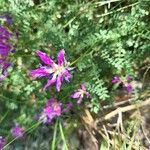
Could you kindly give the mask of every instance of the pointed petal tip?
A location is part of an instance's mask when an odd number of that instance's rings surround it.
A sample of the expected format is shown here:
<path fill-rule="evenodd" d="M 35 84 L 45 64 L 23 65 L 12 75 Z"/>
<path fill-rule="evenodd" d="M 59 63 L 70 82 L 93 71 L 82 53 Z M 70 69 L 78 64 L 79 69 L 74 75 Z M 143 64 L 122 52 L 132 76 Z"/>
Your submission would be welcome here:
<path fill-rule="evenodd" d="M 53 61 L 51 58 L 52 57 L 49 57 L 46 53 L 41 51 L 42 50 L 37 50 L 37 52 L 36 52 L 39 57 L 40 57 L 41 61 L 48 65 L 53 65 L 54 62 Z"/>
<path fill-rule="evenodd" d="M 65 58 L 65 53 L 64 49 L 63 49 L 59 51 L 57 57 L 58 64 L 60 65 L 64 64 Z"/>

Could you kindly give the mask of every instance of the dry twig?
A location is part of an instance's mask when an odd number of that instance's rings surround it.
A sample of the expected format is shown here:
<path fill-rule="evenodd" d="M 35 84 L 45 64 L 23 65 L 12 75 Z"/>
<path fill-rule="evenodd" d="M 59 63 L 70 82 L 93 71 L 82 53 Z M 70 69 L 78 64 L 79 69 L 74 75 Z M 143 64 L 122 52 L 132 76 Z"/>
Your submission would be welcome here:
<path fill-rule="evenodd" d="M 105 117 L 101 120 L 108 120 L 115 116 L 121 112 L 123 112 L 121 113 L 129 111 L 140 108 L 144 106 L 150 105 L 150 98 L 148 99 L 147 100 L 140 103 L 127 106 L 123 107 L 119 107 L 115 110 L 104 116 Z"/>

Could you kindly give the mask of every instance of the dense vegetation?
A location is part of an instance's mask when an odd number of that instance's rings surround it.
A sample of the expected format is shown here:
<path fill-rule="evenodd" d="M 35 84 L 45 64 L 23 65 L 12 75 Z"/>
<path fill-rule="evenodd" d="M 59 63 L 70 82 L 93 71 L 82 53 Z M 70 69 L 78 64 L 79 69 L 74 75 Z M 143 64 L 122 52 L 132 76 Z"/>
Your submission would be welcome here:
<path fill-rule="evenodd" d="M 116 102 L 116 97 L 119 97 L 119 102 L 126 96 L 125 100 L 134 99 L 130 104 L 141 103 L 145 101 L 145 97 L 143 97 L 143 93 L 149 89 L 149 80 L 148 80 L 150 65 L 150 13 L 150 0 L 110 0 L 106 1 L 90 0 L 25 0 L 0 0 L 0 19 L 1 23 L 0 44 L 0 62 L 1 68 L 0 85 L 0 145 L 5 145 L 4 149 L 21 149 L 25 146 L 29 149 L 34 149 L 33 143 L 36 143 L 35 149 L 71 149 L 69 141 L 70 135 L 85 124 L 82 113 L 87 112 L 96 120 L 104 116 L 104 105 L 110 106 Z M 126 140 L 126 143 L 120 142 L 120 146 L 114 148 L 111 142 L 112 149 L 124 149 L 138 147 L 134 144 L 135 137 L 131 136 L 131 139 Z M 135 119 L 131 118 L 126 121 L 126 134 L 133 136 L 138 127 L 133 126 Z M 107 138 L 103 137 L 104 142 L 102 142 L 99 137 L 95 137 L 99 142 L 98 146 L 105 150 L 107 146 Z M 43 88 L 47 81 L 54 79 L 46 88 Z M 48 145 L 41 144 L 47 141 Z M 139 147 L 143 144 L 139 141 Z M 130 141 L 134 142 L 132 144 L 128 143 Z M 113 138 L 117 140 L 118 136 Z M 62 142 L 63 146 L 59 148 Z M 34 69 L 40 68 L 39 71 Z M 16 131 L 12 130 L 17 127 Z M 23 133 L 18 136 L 19 132 Z M 73 149 L 77 149 L 74 145 Z"/>

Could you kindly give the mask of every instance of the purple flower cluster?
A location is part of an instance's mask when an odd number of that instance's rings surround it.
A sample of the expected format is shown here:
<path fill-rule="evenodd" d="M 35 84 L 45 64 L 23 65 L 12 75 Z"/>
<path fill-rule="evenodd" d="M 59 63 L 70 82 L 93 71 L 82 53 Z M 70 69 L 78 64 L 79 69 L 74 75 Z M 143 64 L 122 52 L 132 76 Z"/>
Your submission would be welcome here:
<path fill-rule="evenodd" d="M 115 84 L 123 84 L 123 87 L 128 91 L 126 92 L 131 93 L 133 89 L 131 83 L 130 83 L 132 79 L 132 77 L 130 76 L 125 77 L 127 78 L 121 78 L 118 76 L 114 76 L 112 80 L 112 83 Z"/>
<path fill-rule="evenodd" d="M 45 84 L 44 89 L 46 89 L 50 86 L 54 84 L 56 84 L 56 87 L 57 91 L 60 91 L 62 83 L 65 80 L 69 82 L 69 81 L 72 76 L 70 73 L 70 70 L 73 69 L 69 67 L 68 63 L 65 58 L 65 52 L 63 49 L 59 51 L 57 58 L 57 63 L 54 62 L 47 54 L 43 52 L 38 50 L 37 53 L 41 60 L 44 64 L 45 65 L 43 65 L 37 69 L 36 70 L 32 70 L 30 73 L 33 78 L 42 77 L 46 76 L 47 78 L 48 76 L 48 81 L 46 85 Z"/>
<path fill-rule="evenodd" d="M 50 86 L 54 84 L 56 84 L 56 88 L 58 92 L 60 91 L 62 83 L 65 80 L 69 82 L 69 81 L 72 76 L 70 73 L 70 71 L 74 68 L 70 68 L 68 63 L 65 58 L 65 52 L 62 48 L 62 50 L 60 50 L 57 56 L 57 63 L 56 63 L 45 53 L 39 50 L 37 51 L 37 55 L 38 55 L 42 62 L 42 64 L 40 67 L 36 69 L 31 71 L 30 74 L 33 78 L 42 77 L 48 77 L 48 81 L 46 85 L 45 84 L 44 89 L 46 89 Z M 73 104 L 70 102 L 66 104 L 63 105 L 54 98 L 51 98 L 46 104 L 46 105 L 43 110 L 42 113 L 39 118 L 43 123 L 51 123 L 54 118 L 59 116 L 63 113 L 67 113 L 72 108 Z M 80 104 L 82 100 L 84 97 L 85 95 L 88 99 L 90 95 L 88 91 L 87 93 L 86 86 L 83 84 L 82 84 L 80 89 L 77 90 L 71 97 L 75 99 L 78 99 L 77 104 Z M 63 107 L 65 105 L 64 109 Z"/>
<path fill-rule="evenodd" d="M 77 104 L 79 104 L 83 101 L 82 100 L 84 97 L 85 95 L 88 99 L 90 96 L 89 92 L 87 92 L 85 84 L 81 84 L 81 88 L 75 91 L 75 93 L 71 95 L 72 98 L 77 99 L 78 99 L 77 102 Z"/>
<path fill-rule="evenodd" d="M 11 129 L 11 133 L 14 138 L 22 138 L 23 137 L 25 132 L 24 128 L 17 124 L 16 126 Z M 3 148 L 6 144 L 7 143 L 5 138 L 1 136 L 0 137 L 0 150 L 4 149 Z"/>
<path fill-rule="evenodd" d="M 54 118 L 60 116 L 62 112 L 62 106 L 61 108 L 62 104 L 63 103 L 58 102 L 55 98 L 51 98 L 51 99 L 47 101 L 45 108 L 44 108 L 42 113 L 39 119 L 41 121 L 44 123 L 51 123 L 53 119 Z"/>
<path fill-rule="evenodd" d="M 15 51 L 15 49 L 14 51 L 15 47 L 12 43 L 11 45 L 11 40 L 14 39 L 14 36 L 12 32 L 11 32 L 5 27 L 1 25 L 0 26 L 0 81 L 3 80 L 4 80 L 4 79 L 8 74 L 7 69 L 8 71 L 8 69 L 11 64 L 10 60 L 9 59 L 9 55 L 10 53 Z M 10 16 L 1 16 L 0 18 L 2 18 L 6 19 L 6 20 L 9 24 L 13 22 L 10 21 L 12 21 Z"/>
<path fill-rule="evenodd" d="M 0 150 L 4 149 L 3 148 L 6 144 L 6 139 L 1 136 L 0 137 Z"/>
<path fill-rule="evenodd" d="M 25 131 L 24 128 L 17 124 L 16 126 L 11 129 L 12 136 L 15 138 L 22 138 L 24 134 Z"/>

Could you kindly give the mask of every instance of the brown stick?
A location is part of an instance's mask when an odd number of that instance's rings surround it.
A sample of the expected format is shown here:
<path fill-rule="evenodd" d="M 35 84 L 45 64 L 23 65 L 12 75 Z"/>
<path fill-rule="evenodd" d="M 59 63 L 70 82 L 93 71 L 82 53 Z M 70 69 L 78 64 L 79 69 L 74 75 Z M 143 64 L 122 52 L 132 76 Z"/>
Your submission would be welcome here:
<path fill-rule="evenodd" d="M 147 100 L 137 104 L 131 105 L 124 107 L 119 107 L 115 110 L 104 116 L 103 120 L 108 120 L 116 115 L 120 112 L 124 113 L 123 112 L 131 111 L 131 110 L 140 108 L 147 105 L 150 105 L 150 98 L 148 99 Z"/>

